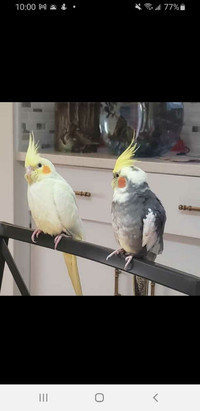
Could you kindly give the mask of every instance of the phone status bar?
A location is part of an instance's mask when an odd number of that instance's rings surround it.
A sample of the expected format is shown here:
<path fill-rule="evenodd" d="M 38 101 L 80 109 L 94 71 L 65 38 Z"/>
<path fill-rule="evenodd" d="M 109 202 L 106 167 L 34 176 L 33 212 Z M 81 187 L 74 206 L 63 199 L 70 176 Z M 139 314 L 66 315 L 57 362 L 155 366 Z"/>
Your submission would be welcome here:
<path fill-rule="evenodd" d="M 186 10 L 186 6 L 185 3 L 155 3 L 157 4 L 151 3 L 134 3 L 135 7 L 136 10 L 141 11 L 145 11 L 143 10 L 150 11 L 184 11 Z"/>
<path fill-rule="evenodd" d="M 99 0 L 99 2 L 92 1 L 69 0 L 62 2 L 60 0 L 50 3 L 45 3 L 41 2 L 37 3 L 15 3 L 14 7 L 15 11 L 19 12 L 35 12 L 39 13 L 48 12 L 53 15 L 54 14 L 65 14 L 67 15 L 69 11 L 76 12 L 82 12 L 86 11 L 91 13 L 92 12 L 99 14 L 106 12 L 111 12 L 112 14 L 118 12 L 129 11 L 127 12 L 133 11 L 135 15 L 139 15 L 143 13 L 150 14 L 156 12 L 152 14 L 157 14 L 157 12 L 164 12 L 167 14 L 171 13 L 180 14 L 184 14 L 188 11 L 191 11 L 191 6 L 187 3 L 180 2 L 178 3 L 161 3 L 157 1 L 152 3 L 139 2 L 132 0 L 125 2 L 110 3 L 106 0 Z"/>
<path fill-rule="evenodd" d="M 78 4 L 74 1 L 75 2 L 67 3 L 58 4 L 54 3 L 50 4 L 44 3 L 37 3 L 39 4 L 33 3 L 16 3 L 15 6 L 16 10 L 19 11 L 49 11 L 53 12 L 58 11 L 63 11 L 75 10 L 78 8 Z"/>

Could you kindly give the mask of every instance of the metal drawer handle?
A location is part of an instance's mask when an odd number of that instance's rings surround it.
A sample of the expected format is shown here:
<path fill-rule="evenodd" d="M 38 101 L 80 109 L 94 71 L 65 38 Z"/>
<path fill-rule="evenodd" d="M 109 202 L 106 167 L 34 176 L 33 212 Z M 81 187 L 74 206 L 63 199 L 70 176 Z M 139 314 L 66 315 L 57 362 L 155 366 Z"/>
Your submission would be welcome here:
<path fill-rule="evenodd" d="M 200 207 L 196 207 L 184 205 L 180 205 L 178 206 L 179 210 L 183 210 L 194 211 L 199 211 L 200 213 Z"/>
<path fill-rule="evenodd" d="M 91 193 L 90 192 L 76 191 L 75 190 L 75 194 L 78 196 L 82 196 L 89 197 L 91 196 Z"/>

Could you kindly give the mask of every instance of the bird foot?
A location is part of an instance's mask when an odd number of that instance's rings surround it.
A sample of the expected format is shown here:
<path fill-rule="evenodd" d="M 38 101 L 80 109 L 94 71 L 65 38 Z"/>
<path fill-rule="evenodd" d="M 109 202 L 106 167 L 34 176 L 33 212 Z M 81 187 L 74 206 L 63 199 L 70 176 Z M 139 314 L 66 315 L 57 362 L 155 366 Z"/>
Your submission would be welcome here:
<path fill-rule="evenodd" d="M 128 265 L 129 265 L 133 258 L 133 255 L 130 254 L 126 256 L 125 259 L 126 263 L 124 267 L 124 270 L 127 270 Z"/>
<path fill-rule="evenodd" d="M 38 229 L 34 230 L 34 232 L 32 234 L 31 239 L 33 243 L 36 243 L 35 238 L 35 237 L 38 238 L 39 234 L 43 231 L 39 229 Z"/>
<path fill-rule="evenodd" d="M 56 250 L 59 243 L 63 237 L 67 237 L 67 238 L 71 237 L 71 235 L 67 235 L 67 234 L 62 233 L 58 235 L 57 235 L 54 240 L 54 249 Z"/>
<path fill-rule="evenodd" d="M 122 249 L 118 249 L 114 251 L 106 257 L 106 261 L 110 258 L 115 255 L 124 254 L 125 254 L 125 250 L 121 248 Z"/>

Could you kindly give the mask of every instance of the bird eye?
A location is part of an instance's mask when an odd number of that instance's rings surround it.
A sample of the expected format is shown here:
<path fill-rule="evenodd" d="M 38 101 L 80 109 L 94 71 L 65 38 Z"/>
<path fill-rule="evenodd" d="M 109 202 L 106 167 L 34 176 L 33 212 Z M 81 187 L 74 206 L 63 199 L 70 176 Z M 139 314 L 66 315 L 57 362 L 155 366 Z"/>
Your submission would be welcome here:
<path fill-rule="evenodd" d="M 38 168 L 41 168 L 42 166 L 42 164 L 40 163 L 38 163 Z"/>
<path fill-rule="evenodd" d="M 119 176 L 119 174 L 117 173 L 115 175 L 117 179 Z"/>

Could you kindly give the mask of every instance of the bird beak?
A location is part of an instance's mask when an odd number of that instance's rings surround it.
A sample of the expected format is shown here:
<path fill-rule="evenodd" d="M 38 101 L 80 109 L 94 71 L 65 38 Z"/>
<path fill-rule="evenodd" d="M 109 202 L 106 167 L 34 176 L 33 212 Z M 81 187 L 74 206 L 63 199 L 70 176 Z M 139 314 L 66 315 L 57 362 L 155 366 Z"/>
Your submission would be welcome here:
<path fill-rule="evenodd" d="M 116 185 L 116 179 L 113 178 L 111 183 L 113 190 L 115 189 Z"/>
<path fill-rule="evenodd" d="M 27 167 L 26 168 L 25 178 L 30 184 L 32 180 L 31 175 L 33 171 L 33 168 L 31 166 L 29 166 Z"/>

